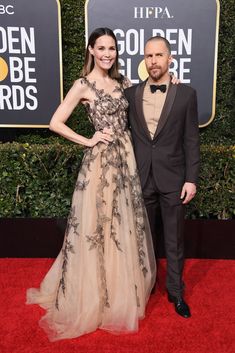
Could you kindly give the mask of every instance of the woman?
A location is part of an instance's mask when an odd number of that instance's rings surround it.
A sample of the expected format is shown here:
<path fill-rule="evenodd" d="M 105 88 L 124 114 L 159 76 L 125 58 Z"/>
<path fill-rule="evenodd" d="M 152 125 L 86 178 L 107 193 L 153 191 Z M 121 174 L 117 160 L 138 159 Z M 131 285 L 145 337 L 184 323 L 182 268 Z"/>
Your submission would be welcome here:
<path fill-rule="evenodd" d="M 98 328 L 117 333 L 126 332 L 134 332 L 138 330 L 138 320 L 144 317 L 146 304 L 155 281 L 156 270 L 150 231 L 146 218 L 135 160 L 127 124 L 127 102 L 124 96 L 124 89 L 130 85 L 129 81 L 118 73 L 118 58 L 117 41 L 112 31 L 107 28 L 98 28 L 91 35 L 88 43 L 83 71 L 83 77 L 77 80 L 51 119 L 50 129 L 74 142 L 88 147 L 85 152 L 74 193 L 63 246 L 60 253 L 38 289 L 30 288 L 27 293 L 27 304 L 37 303 L 47 310 L 40 322 L 52 341 L 60 339 L 76 337 L 95 330 Z M 96 131 L 91 139 L 78 135 L 65 124 L 73 110 L 80 103 L 85 106 Z"/>

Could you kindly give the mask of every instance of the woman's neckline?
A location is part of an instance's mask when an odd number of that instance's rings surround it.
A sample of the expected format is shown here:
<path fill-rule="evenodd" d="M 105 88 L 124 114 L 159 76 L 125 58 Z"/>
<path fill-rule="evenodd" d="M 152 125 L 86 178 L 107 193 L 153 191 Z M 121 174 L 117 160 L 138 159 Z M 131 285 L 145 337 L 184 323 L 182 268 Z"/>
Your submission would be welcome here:
<path fill-rule="evenodd" d="M 94 90 L 100 92 L 100 93 L 105 95 L 110 96 L 115 99 L 116 98 L 121 98 L 119 97 L 115 97 L 111 94 L 114 93 L 116 91 L 121 91 L 121 86 L 119 82 L 115 79 L 112 79 L 116 84 L 113 89 L 112 91 L 108 92 L 103 88 L 97 88 L 97 81 L 95 80 L 90 80 L 87 76 L 83 76 L 83 77 L 89 84 Z"/>

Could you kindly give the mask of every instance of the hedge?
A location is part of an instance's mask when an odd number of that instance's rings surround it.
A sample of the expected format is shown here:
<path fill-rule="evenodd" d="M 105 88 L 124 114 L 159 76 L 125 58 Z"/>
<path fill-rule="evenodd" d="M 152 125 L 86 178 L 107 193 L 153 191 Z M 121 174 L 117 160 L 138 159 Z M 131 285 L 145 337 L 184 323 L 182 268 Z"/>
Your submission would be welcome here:
<path fill-rule="evenodd" d="M 0 195 L 0 217 L 63 217 L 67 216 L 70 205 L 72 193 L 76 177 L 82 156 L 82 149 L 74 145 L 68 146 L 64 146 L 59 144 L 43 145 L 35 145 L 12 143 L 0 144 L 1 163 L 0 164 L 0 182 L 1 186 Z"/>
<path fill-rule="evenodd" d="M 235 199 L 234 195 L 235 183 L 235 170 L 234 166 L 235 148 L 232 146 L 215 146 L 201 145 L 201 163 L 199 183 L 198 188 L 198 192 L 194 201 L 189 204 L 187 213 L 189 218 L 208 218 L 225 219 L 234 218 L 235 214 Z"/>
<path fill-rule="evenodd" d="M 34 145 L 14 143 L 0 144 L 1 165 L 0 163 L 0 217 L 66 217 L 69 211 L 73 190 L 83 155 L 83 149 L 75 145 L 63 145 L 59 144 L 43 145 Z M 233 196 L 234 178 L 234 148 L 221 146 L 214 147 L 201 146 L 201 157 L 202 163 L 198 193 L 196 198 L 187 209 L 187 218 L 208 218 L 226 219 L 234 217 L 234 200 Z"/>

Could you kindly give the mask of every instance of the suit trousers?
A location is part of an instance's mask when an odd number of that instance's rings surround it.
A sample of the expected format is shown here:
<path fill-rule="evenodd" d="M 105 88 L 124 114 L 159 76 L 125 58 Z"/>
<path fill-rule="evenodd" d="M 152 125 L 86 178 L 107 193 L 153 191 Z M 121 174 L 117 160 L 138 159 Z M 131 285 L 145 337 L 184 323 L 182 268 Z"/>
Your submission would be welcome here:
<path fill-rule="evenodd" d="M 156 184 L 151 170 L 146 183 L 142 190 L 145 204 L 149 220 L 153 241 L 156 258 L 157 258 L 157 236 L 158 232 L 157 225 L 157 217 L 162 217 L 165 250 L 167 262 L 167 267 L 166 286 L 169 293 L 174 296 L 181 297 L 184 285 L 183 286 L 182 276 L 184 261 L 184 220 L 185 208 L 180 198 L 181 190 L 177 191 L 177 192 L 163 193 L 159 190 Z"/>

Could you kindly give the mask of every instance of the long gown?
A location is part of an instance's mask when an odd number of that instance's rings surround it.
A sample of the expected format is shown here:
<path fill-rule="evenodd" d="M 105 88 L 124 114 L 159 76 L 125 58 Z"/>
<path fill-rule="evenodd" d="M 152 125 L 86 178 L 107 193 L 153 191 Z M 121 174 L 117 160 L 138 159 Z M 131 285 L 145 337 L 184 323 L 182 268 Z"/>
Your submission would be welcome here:
<path fill-rule="evenodd" d="M 94 126 L 95 130 L 102 130 L 106 127 L 113 130 L 113 142 L 106 145 L 100 142 L 92 148 L 86 149 L 76 184 L 73 196 L 71 210 L 68 218 L 63 247 L 55 261 L 43 280 L 39 289 L 31 288 L 27 290 L 27 304 L 38 304 L 47 311 L 40 321 L 40 325 L 47 333 L 51 341 L 67 338 L 77 337 L 100 328 L 115 333 L 123 333 L 136 332 L 138 328 L 138 320 L 144 318 L 146 305 L 155 281 L 156 273 L 156 268 L 150 230 L 143 202 L 139 180 L 130 135 L 127 126 L 127 115 L 128 103 L 124 97 L 125 78 L 123 84 L 118 84 L 112 94 L 106 93 L 102 90 L 96 88 L 96 83 L 90 81 L 85 77 L 80 79 L 82 84 L 87 85 L 94 98 L 93 102 L 84 102 L 90 119 Z"/>

